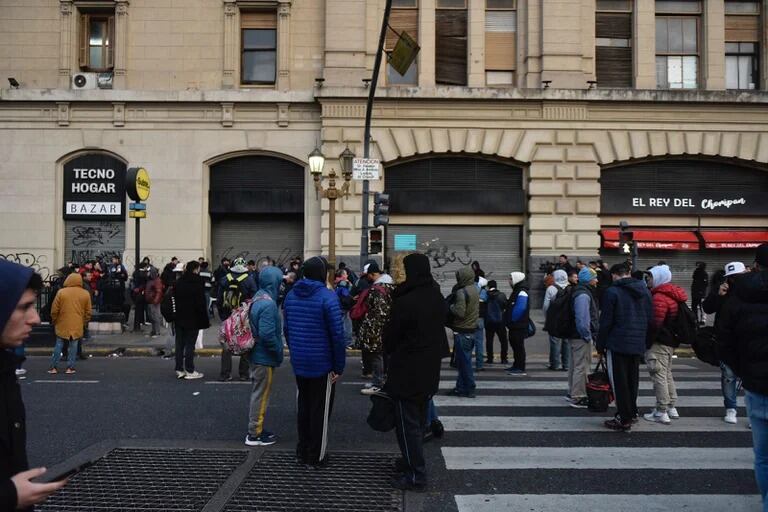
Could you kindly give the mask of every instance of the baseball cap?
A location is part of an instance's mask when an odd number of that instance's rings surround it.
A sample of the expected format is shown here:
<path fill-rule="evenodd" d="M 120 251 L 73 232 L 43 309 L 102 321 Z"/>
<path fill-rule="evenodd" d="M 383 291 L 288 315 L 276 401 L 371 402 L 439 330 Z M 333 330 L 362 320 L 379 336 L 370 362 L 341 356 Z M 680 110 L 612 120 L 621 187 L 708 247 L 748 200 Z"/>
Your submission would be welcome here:
<path fill-rule="evenodd" d="M 736 261 L 726 264 L 724 268 L 726 277 L 731 275 L 743 273 L 747 270 L 744 263 Z"/>

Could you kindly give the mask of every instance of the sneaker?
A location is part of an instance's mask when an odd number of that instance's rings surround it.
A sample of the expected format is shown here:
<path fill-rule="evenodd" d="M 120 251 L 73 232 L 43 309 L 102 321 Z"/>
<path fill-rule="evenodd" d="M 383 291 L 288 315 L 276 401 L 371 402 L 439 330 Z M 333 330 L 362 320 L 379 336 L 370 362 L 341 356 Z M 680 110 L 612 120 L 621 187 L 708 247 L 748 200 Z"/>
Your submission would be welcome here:
<path fill-rule="evenodd" d="M 68 368 L 65 370 L 65 374 L 75 374 L 76 372 L 77 371 L 73 368 Z"/>
<path fill-rule="evenodd" d="M 669 415 L 670 419 L 679 419 L 680 417 L 679 413 L 675 407 L 672 407 L 667 410 L 668 417 Z"/>
<path fill-rule="evenodd" d="M 604 422 L 604 426 L 610 430 L 627 432 L 631 430 L 631 422 L 627 424 L 622 423 L 617 417 L 613 419 L 607 420 Z"/>
<path fill-rule="evenodd" d="M 568 394 L 564 396 L 565 401 L 569 402 L 570 403 L 574 401 L 570 394 Z"/>
<path fill-rule="evenodd" d="M 505 372 L 509 375 L 518 376 L 525 376 L 528 374 L 523 370 L 515 368 L 513 368 L 508 370 Z"/>
<path fill-rule="evenodd" d="M 655 409 L 648 413 L 643 415 L 643 418 L 647 421 L 661 423 L 667 425 L 671 424 L 671 421 L 667 412 L 668 411 L 659 411 Z"/>
<path fill-rule="evenodd" d="M 58 370 L 55 368 L 51 368 L 46 372 L 49 374 L 58 374 Z"/>
<path fill-rule="evenodd" d="M 561 368 L 549 365 L 547 368 L 548 370 L 553 371 L 559 371 L 560 369 Z"/>
<path fill-rule="evenodd" d="M 244 441 L 246 446 L 268 446 L 276 443 L 276 439 L 275 435 L 265 431 L 258 436 L 253 436 L 248 433 Z"/>
<path fill-rule="evenodd" d="M 393 477 L 390 481 L 391 485 L 395 488 L 403 491 L 424 492 L 426 489 L 426 483 L 422 482 L 414 482 L 409 478 L 404 475 Z"/>
<path fill-rule="evenodd" d="M 186 375 L 186 372 L 182 371 L 176 371 L 176 378 L 179 379 L 184 379 Z"/>
<path fill-rule="evenodd" d="M 221 382 L 227 382 L 232 381 L 232 377 L 230 376 L 220 376 L 218 380 Z"/>
<path fill-rule="evenodd" d="M 18 377 L 22 377 L 22 376 L 26 375 L 27 371 L 26 369 L 18 369 L 16 370 L 15 371 L 15 375 Z"/>
<path fill-rule="evenodd" d="M 737 424 L 737 413 L 736 409 L 734 409 L 728 408 L 730 409 L 726 409 L 726 414 L 724 418 L 724 422 L 731 424 Z"/>
<path fill-rule="evenodd" d="M 185 372 L 185 379 L 199 379 L 203 378 L 204 374 L 196 371 L 192 371 L 194 372 Z"/>
<path fill-rule="evenodd" d="M 588 408 L 589 402 L 587 397 L 583 397 L 576 399 L 572 399 L 569 405 L 574 408 L 577 408 L 584 409 Z"/>
<path fill-rule="evenodd" d="M 362 379 L 372 379 L 373 376 L 372 373 L 362 373 L 361 376 Z"/>
<path fill-rule="evenodd" d="M 443 437 L 444 433 L 444 426 L 440 420 L 436 419 L 431 422 L 429 428 L 434 437 L 439 439 Z"/>
<path fill-rule="evenodd" d="M 365 386 L 367 387 L 362 388 L 360 392 L 361 394 L 366 395 L 372 395 L 380 391 L 381 389 L 380 387 L 374 386 L 369 386 L 371 387 Z"/>
<path fill-rule="evenodd" d="M 475 395 L 474 391 L 465 392 L 461 392 L 455 388 L 446 393 L 446 395 L 451 396 L 470 398 L 475 398 L 476 395 Z"/>

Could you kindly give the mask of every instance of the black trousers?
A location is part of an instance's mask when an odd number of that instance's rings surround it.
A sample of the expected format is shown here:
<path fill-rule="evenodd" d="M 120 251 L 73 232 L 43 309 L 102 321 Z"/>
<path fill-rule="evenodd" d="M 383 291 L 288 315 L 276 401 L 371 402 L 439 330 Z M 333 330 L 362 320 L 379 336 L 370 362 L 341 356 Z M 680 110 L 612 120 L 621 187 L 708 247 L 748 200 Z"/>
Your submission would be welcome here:
<path fill-rule="evenodd" d="M 198 333 L 198 329 L 189 329 L 176 325 L 175 350 L 175 367 L 176 371 L 186 371 L 191 373 L 195 371 L 194 364 L 194 359 L 195 345 Z"/>
<path fill-rule="evenodd" d="M 134 330 L 141 330 L 141 324 L 145 322 L 145 301 L 143 295 L 137 295 L 134 299 Z"/>
<path fill-rule="evenodd" d="M 425 427 L 428 399 L 419 400 L 408 400 L 398 399 L 394 401 L 395 406 L 396 434 L 398 443 L 404 463 L 403 467 L 408 469 L 404 470 L 404 475 L 412 484 L 426 484 L 426 467 L 423 449 L 423 439 Z"/>
<path fill-rule="evenodd" d="M 606 359 L 608 372 L 615 398 L 618 415 L 622 423 L 630 423 L 632 419 L 638 415 L 637 402 L 639 382 L 639 366 L 641 356 L 617 353 L 609 350 Z"/>
<path fill-rule="evenodd" d="M 297 421 L 298 433 L 297 456 L 301 461 L 312 464 L 316 464 L 326 458 L 327 441 L 330 415 L 332 410 L 335 392 L 335 384 L 330 383 L 330 375 L 316 378 L 307 378 L 296 376 L 296 380 L 298 392 L 297 403 Z"/>
<path fill-rule="evenodd" d="M 501 324 L 492 324 L 486 322 L 485 326 L 486 348 L 486 357 L 488 361 L 492 361 L 494 358 L 494 337 L 498 336 L 501 348 L 501 361 L 506 362 L 508 358 L 508 348 L 507 329 Z"/>
<path fill-rule="evenodd" d="M 223 378 L 230 378 L 232 371 L 232 362 L 233 354 L 225 348 L 222 348 L 221 357 L 221 367 L 220 376 Z M 244 379 L 250 380 L 249 368 L 250 364 L 249 360 L 250 351 L 239 356 L 239 367 L 238 365 L 239 376 Z"/>
<path fill-rule="evenodd" d="M 526 370 L 526 353 L 524 341 L 525 339 L 525 331 L 517 329 L 509 329 L 509 342 L 512 348 L 514 360 L 512 367 L 521 370 Z"/>

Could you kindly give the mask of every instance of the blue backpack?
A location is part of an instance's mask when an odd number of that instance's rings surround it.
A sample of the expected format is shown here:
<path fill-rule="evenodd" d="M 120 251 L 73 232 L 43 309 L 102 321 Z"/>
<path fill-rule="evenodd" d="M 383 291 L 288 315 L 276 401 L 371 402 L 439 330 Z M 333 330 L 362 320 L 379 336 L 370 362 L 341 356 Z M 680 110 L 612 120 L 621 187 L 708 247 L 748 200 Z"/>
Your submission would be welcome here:
<path fill-rule="evenodd" d="M 487 305 L 486 322 L 492 324 L 499 325 L 503 324 L 503 317 L 504 307 L 500 303 L 498 296 L 493 297 L 489 297 Z"/>

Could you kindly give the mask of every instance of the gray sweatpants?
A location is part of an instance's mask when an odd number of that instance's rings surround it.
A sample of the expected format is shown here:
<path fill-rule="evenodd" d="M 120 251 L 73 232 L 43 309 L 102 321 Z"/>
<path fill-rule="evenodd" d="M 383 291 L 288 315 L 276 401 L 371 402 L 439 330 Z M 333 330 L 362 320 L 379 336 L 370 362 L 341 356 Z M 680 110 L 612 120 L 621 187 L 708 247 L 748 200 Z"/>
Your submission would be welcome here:
<path fill-rule="evenodd" d="M 674 353 L 674 348 L 662 344 L 654 343 L 646 353 L 645 357 L 650 376 L 652 380 L 656 399 L 656 408 L 660 411 L 666 411 L 670 408 L 674 408 L 677 400 L 676 388 L 672 374 L 672 356 Z"/>
<path fill-rule="evenodd" d="M 250 399 L 248 433 L 252 436 L 256 437 L 262 433 L 265 416 L 270 394 L 273 380 L 274 368 L 267 366 L 251 364 L 249 371 L 252 384 Z"/>
<path fill-rule="evenodd" d="M 587 394 L 586 392 L 587 376 L 591 370 L 592 356 L 592 344 L 581 339 L 571 339 L 569 344 L 571 356 L 571 360 L 568 373 L 569 381 L 569 391 L 572 399 L 586 398 Z"/>

